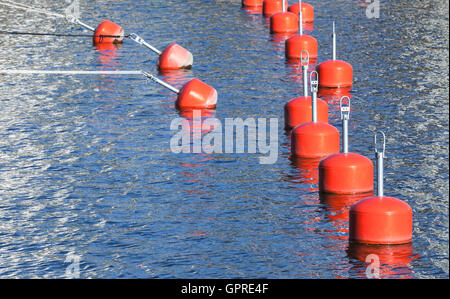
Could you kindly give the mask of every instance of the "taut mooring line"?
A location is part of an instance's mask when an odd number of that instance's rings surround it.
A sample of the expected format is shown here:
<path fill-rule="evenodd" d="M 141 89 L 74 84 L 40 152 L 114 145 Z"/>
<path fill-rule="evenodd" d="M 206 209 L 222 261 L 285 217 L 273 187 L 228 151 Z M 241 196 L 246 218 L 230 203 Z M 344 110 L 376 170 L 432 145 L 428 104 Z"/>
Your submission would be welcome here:
<path fill-rule="evenodd" d="M 21 74 L 26 75 L 40 74 L 43 75 L 141 75 L 147 78 L 152 80 L 166 88 L 178 94 L 180 90 L 165 82 L 153 75 L 147 72 L 143 71 L 129 70 L 131 71 L 86 71 L 66 70 L 68 71 L 62 70 L 11 70 L 5 69 L 7 70 L 0 70 L 0 74 L 19 75 Z"/>

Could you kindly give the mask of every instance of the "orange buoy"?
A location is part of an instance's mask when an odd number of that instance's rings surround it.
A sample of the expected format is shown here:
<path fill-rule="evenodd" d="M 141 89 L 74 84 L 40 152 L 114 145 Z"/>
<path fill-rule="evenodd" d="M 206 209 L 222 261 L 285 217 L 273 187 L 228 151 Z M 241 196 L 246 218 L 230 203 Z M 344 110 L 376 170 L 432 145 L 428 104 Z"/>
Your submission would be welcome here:
<path fill-rule="evenodd" d="M 217 101 L 217 92 L 214 88 L 203 82 L 195 78 L 191 80 L 187 83 L 179 90 L 171 85 L 151 74 L 143 71 L 143 75 L 170 90 L 177 93 L 176 107 L 180 110 L 203 109 L 211 109 L 215 108 Z"/>
<path fill-rule="evenodd" d="M 94 34 L 93 40 L 94 44 L 111 43 L 122 43 L 122 42 L 124 38 L 124 31 L 122 27 L 108 20 L 105 20 L 95 29 Z"/>
<path fill-rule="evenodd" d="M 291 129 L 301 124 L 313 121 L 312 120 L 312 100 L 310 96 L 306 97 L 300 96 L 290 100 L 290 101 L 286 103 L 284 107 L 285 125 L 285 129 Z M 318 121 L 328 123 L 328 104 L 322 99 L 318 98 L 317 105 L 318 103 Z"/>
<path fill-rule="evenodd" d="M 210 109 L 215 108 L 217 101 L 218 96 L 217 92 L 214 88 L 203 82 L 197 79 L 193 79 L 182 87 L 178 94 L 176 102 L 176 107 L 181 110 L 200 109 Z"/>
<path fill-rule="evenodd" d="M 271 33 L 294 33 L 298 31 L 299 23 L 297 15 L 294 14 L 290 12 L 288 12 L 282 11 L 284 12 L 279 12 L 272 15 L 270 19 L 270 27 Z"/>
<path fill-rule="evenodd" d="M 335 25 L 333 21 L 333 60 L 324 61 L 315 68 L 319 74 L 319 86 L 322 87 L 334 88 L 351 87 L 353 82 L 353 70 L 352 66 L 348 63 L 344 61 L 336 59 L 336 42 Z"/>
<path fill-rule="evenodd" d="M 366 193 L 373 189 L 373 165 L 370 159 L 355 153 L 340 153 L 329 156 L 320 162 L 319 169 L 319 188 L 321 192 L 339 194 L 347 194 Z"/>
<path fill-rule="evenodd" d="M 377 186 L 378 192 L 377 196 L 369 197 L 359 201 L 351 207 L 349 214 L 349 239 L 354 242 L 370 244 L 402 244 L 411 242 L 412 238 L 412 224 L 413 220 L 411 207 L 405 202 L 397 198 L 384 196 L 383 187 L 383 161 L 385 149 L 385 134 L 382 132 L 384 139 L 382 152 L 377 149 L 376 133 L 375 136 L 375 151 L 377 159 Z"/>
<path fill-rule="evenodd" d="M 291 133 L 291 138 L 292 142 L 291 151 L 292 155 L 303 158 L 319 158 L 328 156 L 338 152 L 339 150 L 339 131 L 334 126 L 321 122 L 309 122 L 295 127 Z"/>
<path fill-rule="evenodd" d="M 304 96 L 297 97 L 286 103 L 284 107 L 285 125 L 285 129 L 291 129 L 301 124 L 313 121 L 313 103 L 317 103 L 317 117 L 320 122 L 328 123 L 328 104 L 321 99 L 317 99 L 317 92 L 318 82 L 316 76 L 317 72 L 313 71 L 310 75 L 310 83 L 311 89 L 314 99 L 308 95 L 307 80 L 307 70 L 309 62 L 308 56 L 302 56 L 301 62 L 303 74 L 303 81 Z M 301 54 L 308 54 L 308 50 L 303 50 Z"/>
<path fill-rule="evenodd" d="M 160 55 L 158 61 L 157 65 L 160 70 L 170 70 L 186 68 L 191 68 L 193 61 L 193 55 L 189 51 L 177 44 L 173 43 L 166 47 Z"/>
<path fill-rule="evenodd" d="M 292 155 L 290 159 L 292 163 L 299 171 L 297 175 L 294 178 L 293 182 L 302 184 L 307 185 L 307 188 L 301 188 L 305 191 L 316 192 L 318 191 L 317 187 L 318 179 L 318 166 L 321 158 L 309 159 L 311 158 L 303 158 Z"/>
<path fill-rule="evenodd" d="M 303 50 L 307 50 L 309 54 L 309 57 L 313 60 L 317 59 L 318 55 L 318 44 L 317 40 L 313 37 L 305 34 L 303 34 L 303 11 L 298 11 L 299 19 L 299 35 L 293 36 L 286 40 L 285 45 L 285 55 L 288 60 L 296 60 L 300 59 L 301 54 Z M 300 0 L 298 6 L 301 2 Z"/>
<path fill-rule="evenodd" d="M 262 7 L 263 5 L 263 1 L 265 0 L 242 0 L 242 6 L 245 7 Z"/>
<path fill-rule="evenodd" d="M 348 152 L 348 121 L 350 117 L 350 99 L 347 95 L 340 99 L 340 106 L 343 132 L 342 136 L 343 152 L 332 155 L 322 160 L 319 166 L 319 188 L 321 192 L 339 194 L 350 194 L 371 192 L 373 189 L 373 165 L 370 159 L 358 154 Z M 348 106 L 343 105 L 343 99 L 348 99 Z"/>
<path fill-rule="evenodd" d="M 263 12 L 264 16 L 269 17 L 276 13 L 284 11 L 283 10 L 283 0 L 264 0 L 263 5 Z M 288 6 L 288 1 L 286 0 L 284 0 L 284 5 Z"/>
<path fill-rule="evenodd" d="M 339 152 L 339 131 L 333 126 L 324 122 L 318 122 L 317 111 L 317 91 L 316 88 L 313 92 L 312 101 L 312 122 L 301 124 L 294 128 L 291 133 L 291 152 L 293 156 L 304 158 L 319 158 L 328 156 Z M 317 77 L 317 73 L 314 73 Z"/>
<path fill-rule="evenodd" d="M 294 4 L 293 4 L 288 7 L 288 11 L 289 11 L 299 16 L 300 10 L 299 8 L 301 4 L 301 10 L 303 17 L 302 22 L 306 23 L 310 23 L 314 21 L 314 9 L 312 5 L 305 3 L 296 3 Z"/>

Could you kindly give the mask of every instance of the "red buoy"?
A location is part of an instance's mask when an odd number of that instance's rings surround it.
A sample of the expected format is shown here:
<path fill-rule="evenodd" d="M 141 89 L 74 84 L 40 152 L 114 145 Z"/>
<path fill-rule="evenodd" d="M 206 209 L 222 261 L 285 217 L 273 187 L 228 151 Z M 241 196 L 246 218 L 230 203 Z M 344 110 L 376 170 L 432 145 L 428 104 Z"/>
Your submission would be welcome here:
<path fill-rule="evenodd" d="M 270 27 L 271 33 L 294 33 L 298 31 L 299 27 L 299 21 L 297 15 L 294 14 L 290 12 L 288 12 L 282 11 L 284 12 L 280 12 L 273 14 L 270 18 Z"/>
<path fill-rule="evenodd" d="M 354 242 L 370 244 L 402 244 L 411 242 L 412 238 L 412 208 L 406 203 L 398 198 L 384 196 L 383 191 L 383 163 L 385 144 L 385 135 L 382 133 L 384 137 L 383 150 L 379 151 L 377 148 L 376 135 L 375 136 L 375 149 L 377 160 L 377 172 L 378 192 L 377 196 L 369 197 L 359 201 L 351 207 L 349 214 L 349 239 Z"/>
<path fill-rule="evenodd" d="M 264 0 L 263 5 L 263 12 L 264 16 L 269 17 L 276 13 L 284 11 L 283 10 L 283 0 Z M 288 1 L 286 0 L 284 0 L 284 4 L 287 6 L 288 5 Z"/>
<path fill-rule="evenodd" d="M 189 51 L 177 44 L 173 43 L 166 47 L 160 55 L 158 61 L 157 65 L 160 70 L 170 70 L 186 68 L 190 68 L 193 63 L 193 55 Z"/>
<path fill-rule="evenodd" d="M 355 263 L 354 266 L 356 271 L 351 271 L 354 272 L 359 273 L 361 278 L 369 278 L 368 275 L 372 278 L 378 278 L 382 279 L 387 278 L 415 278 L 415 275 L 410 266 L 411 262 L 419 257 L 419 254 L 415 254 L 413 251 L 413 247 L 411 242 L 405 244 L 391 245 L 382 245 L 366 244 L 351 242 L 348 247 L 347 252 L 348 256 L 358 260 L 365 264 Z M 398 270 L 402 268 L 402 272 Z M 372 271 L 368 268 L 372 268 Z"/>
<path fill-rule="evenodd" d="M 319 166 L 319 188 L 321 192 L 340 194 L 370 193 L 373 189 L 373 165 L 370 159 L 358 154 L 348 152 L 348 121 L 350 117 L 350 98 L 345 96 L 340 99 L 341 116 L 343 131 L 342 137 L 343 153 L 334 154 L 322 160 Z M 343 100 L 348 99 L 348 106 L 343 106 Z"/>
<path fill-rule="evenodd" d="M 352 86 L 353 80 L 353 70 L 352 66 L 348 63 L 344 61 L 336 59 L 336 41 L 335 26 L 333 21 L 333 60 L 324 61 L 315 68 L 319 74 L 319 87 L 337 88 L 348 87 Z"/>
<path fill-rule="evenodd" d="M 262 7 L 263 5 L 263 1 L 265 0 L 242 0 L 242 6 L 245 7 L 249 7 L 253 8 L 258 7 Z"/>
<path fill-rule="evenodd" d="M 329 60 L 323 62 L 316 67 L 316 69 L 319 74 L 320 78 L 319 85 L 322 87 L 335 88 L 339 88 L 348 87 L 352 86 L 353 78 L 353 70 L 352 66 L 348 63 L 344 61 L 340 60 Z"/>
<path fill-rule="evenodd" d="M 306 23 L 310 23 L 314 21 L 314 9 L 312 5 L 305 3 L 301 3 L 301 10 L 302 12 L 303 18 L 302 22 Z M 296 3 L 289 6 L 288 11 L 289 11 L 297 15 L 299 15 L 300 9 L 299 10 L 300 4 L 300 3 Z"/>
<path fill-rule="evenodd" d="M 334 126 L 321 122 L 310 122 L 308 123 L 302 124 L 294 128 L 291 133 L 291 138 L 292 142 L 291 151 L 292 155 L 304 158 L 317 158 L 329 156 L 339 151 L 339 131 Z"/>
<path fill-rule="evenodd" d="M 315 61 L 318 56 L 318 43 L 316 39 L 309 35 L 302 34 L 298 35 L 295 35 L 286 40 L 285 45 L 285 54 L 287 59 L 295 61 L 300 59 L 300 57 L 302 50 L 307 50 L 310 54 L 311 61 Z"/>
<path fill-rule="evenodd" d="M 217 101 L 218 96 L 217 92 L 214 88 L 203 82 L 197 79 L 193 79 L 182 87 L 178 94 L 176 102 L 176 107 L 181 110 L 198 109 L 210 109 L 215 108 Z"/>
<path fill-rule="evenodd" d="M 317 109 L 316 114 L 319 122 L 328 123 L 328 106 L 326 102 L 321 99 L 317 99 L 317 90 L 318 82 L 316 77 L 317 72 L 312 72 L 310 76 L 310 84 L 313 94 L 316 98 L 314 99 L 308 95 L 307 78 L 307 70 L 309 62 L 308 57 L 302 57 L 301 62 L 303 74 L 303 83 L 304 95 L 295 98 L 286 103 L 284 107 L 285 125 L 285 129 L 291 129 L 301 124 L 313 121 L 313 103 L 317 103 Z M 309 53 L 305 49 L 302 53 Z"/>
<path fill-rule="evenodd" d="M 412 242 L 412 208 L 406 203 L 396 198 L 383 196 L 367 197 L 361 200 L 352 206 L 350 210 L 349 232 L 351 241 L 355 241 L 360 243 L 373 244 L 400 244 Z"/>
<path fill-rule="evenodd" d="M 321 192 L 340 194 L 348 194 L 365 193 L 373 190 L 373 165 L 370 159 L 355 153 L 340 153 L 329 156 L 320 162 L 319 169 L 319 188 Z"/>
<path fill-rule="evenodd" d="M 124 38 L 124 31 L 122 27 L 108 20 L 105 20 L 95 29 L 94 34 L 93 40 L 94 44 L 111 43 L 122 43 L 122 42 Z"/>

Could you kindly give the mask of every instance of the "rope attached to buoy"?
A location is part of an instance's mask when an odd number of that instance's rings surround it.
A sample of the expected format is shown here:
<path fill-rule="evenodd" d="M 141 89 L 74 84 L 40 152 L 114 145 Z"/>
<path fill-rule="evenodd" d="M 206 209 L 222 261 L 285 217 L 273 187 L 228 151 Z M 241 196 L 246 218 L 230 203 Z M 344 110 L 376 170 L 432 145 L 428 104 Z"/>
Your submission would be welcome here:
<path fill-rule="evenodd" d="M 142 75 L 151 80 L 174 92 L 178 94 L 180 91 L 176 88 L 165 82 L 153 75 L 147 72 L 143 71 L 84 71 L 70 70 L 64 71 L 66 70 L 0 70 L 0 74 L 19 75 L 17 74 L 28 75 L 38 74 L 45 75 Z"/>
<path fill-rule="evenodd" d="M 121 36 L 111 35 L 102 35 L 94 36 L 90 34 L 71 34 L 51 33 L 32 32 L 28 32 L 10 31 L 0 30 L 0 34 L 9 35 L 18 35 L 39 36 L 44 36 L 65 37 L 88 37 L 90 38 L 95 37 L 104 38 L 109 37 L 114 38 L 118 38 Z M 125 37 L 130 37 L 130 35 L 126 35 Z"/>

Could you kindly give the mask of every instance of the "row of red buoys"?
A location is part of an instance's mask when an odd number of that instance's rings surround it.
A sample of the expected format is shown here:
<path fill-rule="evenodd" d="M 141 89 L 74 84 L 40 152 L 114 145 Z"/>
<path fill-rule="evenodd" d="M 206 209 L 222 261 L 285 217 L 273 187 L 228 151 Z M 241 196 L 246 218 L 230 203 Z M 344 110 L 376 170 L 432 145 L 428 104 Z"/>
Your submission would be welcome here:
<path fill-rule="evenodd" d="M 177 99 L 175 103 L 176 107 L 180 110 L 201 109 L 211 109 L 215 108 L 217 101 L 217 92 L 214 88 L 203 82 L 197 79 L 192 79 L 183 86 L 179 91 L 170 86 L 164 85 L 173 91 L 177 92 Z M 191 67 L 193 63 L 193 55 L 186 49 L 175 43 L 169 45 L 161 52 L 150 45 L 136 35 L 133 40 L 150 48 L 154 51 L 159 54 L 157 65 L 160 70 L 172 70 Z M 119 44 L 123 42 L 125 36 L 123 28 L 119 25 L 106 19 L 95 29 L 94 34 L 93 41 L 95 45 L 104 44 Z"/>
<path fill-rule="evenodd" d="M 291 131 L 291 155 L 294 160 L 322 159 L 318 165 L 319 173 L 319 191 L 323 194 L 350 195 L 372 193 L 374 183 L 373 164 L 371 160 L 359 154 L 348 152 L 348 123 L 350 116 L 350 98 L 346 95 L 340 99 L 340 109 L 343 132 L 341 137 L 337 128 L 328 123 L 328 105 L 325 101 L 317 97 L 318 89 L 343 90 L 351 90 L 353 83 L 353 68 L 348 62 L 336 59 L 336 35 L 334 21 L 332 35 L 332 59 L 320 63 L 312 73 L 308 76 L 308 64 L 317 57 L 318 47 L 316 38 L 303 33 L 303 23 L 314 22 L 314 7 L 301 1 L 290 6 L 283 0 L 242 0 L 243 7 L 262 7 L 262 12 L 266 17 L 270 17 L 270 33 L 296 34 L 285 40 L 286 59 L 293 61 L 299 61 L 302 67 L 304 94 L 289 101 L 284 105 L 285 125 L 286 129 Z M 368 244 L 404 244 L 412 241 L 412 211 L 409 205 L 399 199 L 383 196 L 383 172 L 384 142 L 382 151 L 376 150 L 378 195 L 364 198 L 352 205 L 349 214 L 349 239 L 354 242 Z M 310 85 L 312 96 L 308 96 L 308 77 L 310 78 Z M 342 138 L 342 153 L 340 153 L 340 138 Z M 348 105 L 343 104 L 346 100 Z"/>

